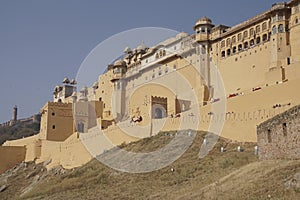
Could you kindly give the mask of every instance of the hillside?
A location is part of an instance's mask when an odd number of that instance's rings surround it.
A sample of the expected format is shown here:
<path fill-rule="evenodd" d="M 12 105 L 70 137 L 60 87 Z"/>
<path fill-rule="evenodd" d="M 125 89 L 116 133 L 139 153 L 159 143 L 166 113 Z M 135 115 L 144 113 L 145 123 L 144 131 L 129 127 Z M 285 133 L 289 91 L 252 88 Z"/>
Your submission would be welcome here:
<path fill-rule="evenodd" d="M 220 139 L 214 149 L 204 159 L 199 159 L 198 154 L 205 134 L 200 131 L 197 135 L 192 145 L 184 155 L 170 166 L 164 168 L 153 172 L 140 174 L 132 174 L 119 172 L 107 167 L 96 160 L 93 160 L 81 167 L 71 170 L 64 170 L 59 167 L 47 172 L 42 164 L 36 165 L 32 163 L 27 164 L 23 163 L 8 171 L 0 176 L 0 192 L 3 185 L 7 186 L 0 194 L 0 199 L 284 199 L 297 199 L 300 195 L 300 176 L 296 174 L 300 172 L 300 161 L 259 161 L 253 152 L 255 144 L 251 143 L 233 143 L 227 140 Z M 165 145 L 173 138 L 168 134 L 161 133 L 159 135 L 126 145 L 122 145 L 122 148 L 136 152 L 148 152 Z M 236 152 L 237 145 L 242 145 L 245 150 L 244 152 Z M 220 152 L 220 146 L 226 146 L 227 151 L 223 153 Z M 170 168 L 175 168 L 173 173 Z M 114 151 L 106 153 L 112 153 L 114 156 Z M 22 198 L 18 197 L 22 194 Z"/>
<path fill-rule="evenodd" d="M 19 122 L 11 126 L 4 127 L 0 127 L 0 145 L 1 145 L 7 140 L 12 140 L 19 139 L 25 137 L 31 136 L 38 133 L 40 128 L 40 123 L 26 122 Z"/>

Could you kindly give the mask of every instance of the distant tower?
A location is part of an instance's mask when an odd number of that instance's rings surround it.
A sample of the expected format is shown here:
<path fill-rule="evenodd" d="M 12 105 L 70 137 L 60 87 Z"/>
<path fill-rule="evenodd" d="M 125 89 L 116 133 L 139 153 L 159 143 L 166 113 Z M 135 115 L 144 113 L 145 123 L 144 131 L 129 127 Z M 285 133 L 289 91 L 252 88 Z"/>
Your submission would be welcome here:
<path fill-rule="evenodd" d="M 12 115 L 12 119 L 10 120 L 14 121 L 17 121 L 17 106 L 14 106 Z"/>
<path fill-rule="evenodd" d="M 17 121 L 17 107 L 16 105 L 13 109 L 12 117 L 9 123 L 10 126 L 14 125 Z"/>

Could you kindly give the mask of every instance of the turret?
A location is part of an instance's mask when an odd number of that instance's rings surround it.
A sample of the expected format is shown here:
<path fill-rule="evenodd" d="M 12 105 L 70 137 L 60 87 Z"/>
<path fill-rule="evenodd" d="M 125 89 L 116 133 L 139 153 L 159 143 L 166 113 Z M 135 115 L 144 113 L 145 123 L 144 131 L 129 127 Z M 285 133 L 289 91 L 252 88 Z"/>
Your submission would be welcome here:
<path fill-rule="evenodd" d="M 282 67 L 286 65 L 286 61 L 290 56 L 290 52 L 289 31 L 289 23 L 288 25 L 289 12 L 288 8 L 285 3 L 277 3 L 272 6 L 270 16 L 271 14 L 271 35 L 270 39 L 271 43 L 271 49 L 270 53 L 271 57 L 271 68 L 278 68 Z"/>
<path fill-rule="evenodd" d="M 215 26 L 212 23 L 211 19 L 210 19 L 206 17 L 201 17 L 196 23 L 194 27 L 194 29 L 196 37 L 196 41 L 199 42 L 205 42 L 209 40 L 209 36 L 211 32 L 211 29 Z"/>
<path fill-rule="evenodd" d="M 113 82 L 121 79 L 124 74 L 125 72 L 126 74 L 126 64 L 125 62 L 121 60 L 117 60 L 110 68 L 112 71 L 113 69 L 113 76 L 111 80 Z"/>

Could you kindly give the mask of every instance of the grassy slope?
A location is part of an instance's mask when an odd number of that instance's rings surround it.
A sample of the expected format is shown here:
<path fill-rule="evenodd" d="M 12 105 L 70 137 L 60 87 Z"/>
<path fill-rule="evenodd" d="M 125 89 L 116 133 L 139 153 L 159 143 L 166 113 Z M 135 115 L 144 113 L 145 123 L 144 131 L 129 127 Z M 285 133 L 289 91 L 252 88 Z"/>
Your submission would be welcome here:
<path fill-rule="evenodd" d="M 269 161 L 259 162 L 253 154 L 253 150 L 254 144 L 247 143 L 243 145 L 245 152 L 241 153 L 236 152 L 237 143 L 228 143 L 228 141 L 220 140 L 210 154 L 203 159 L 198 159 L 198 153 L 204 137 L 204 133 L 198 133 L 191 148 L 179 159 L 170 166 L 160 170 L 149 173 L 139 174 L 131 174 L 119 172 L 109 168 L 95 160 L 94 160 L 79 168 L 67 171 L 65 174 L 59 175 L 50 174 L 44 179 L 32 190 L 25 195 L 22 199 L 135 199 L 245 199 L 266 199 L 268 194 L 279 199 L 285 196 L 285 199 L 295 199 L 296 195 L 300 196 L 295 190 L 288 190 L 284 188 L 284 183 L 287 179 L 292 178 L 295 173 L 300 171 L 300 161 Z M 134 151 L 142 150 L 147 152 L 164 145 L 170 141 L 170 136 L 160 135 L 149 138 L 124 146 L 124 148 Z M 222 145 L 227 145 L 227 152 L 222 154 L 218 151 Z M 171 172 L 171 167 L 175 168 L 175 172 Z M 0 196 L 5 197 L 5 191 Z M 16 196 L 21 195 L 17 191 Z"/>
<path fill-rule="evenodd" d="M 19 139 L 25 137 L 31 136 L 38 133 L 40 128 L 40 124 L 39 123 L 25 122 L 20 122 L 12 126 L 6 127 L 0 127 L 0 145 L 4 143 L 7 140 L 12 140 Z"/>

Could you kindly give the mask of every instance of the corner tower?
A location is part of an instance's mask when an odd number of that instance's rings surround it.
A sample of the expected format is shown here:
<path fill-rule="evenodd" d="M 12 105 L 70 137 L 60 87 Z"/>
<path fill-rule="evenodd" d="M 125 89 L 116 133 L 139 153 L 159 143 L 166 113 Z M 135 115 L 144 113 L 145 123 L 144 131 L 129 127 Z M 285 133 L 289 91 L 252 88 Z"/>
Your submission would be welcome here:
<path fill-rule="evenodd" d="M 300 0 L 292 0 L 290 4 L 291 10 L 291 14 L 289 26 L 290 26 L 290 31 L 291 49 L 291 64 L 300 60 L 300 42 L 299 38 L 300 32 Z"/>
<path fill-rule="evenodd" d="M 201 78 L 205 81 L 204 85 L 205 85 L 203 102 L 207 102 L 213 95 L 213 90 L 211 85 L 211 81 L 210 58 L 211 41 L 210 40 L 211 35 L 211 31 L 214 26 L 212 23 L 212 20 L 206 17 L 201 17 L 196 23 L 194 27 L 195 35 L 195 40 L 198 45 L 196 47 L 196 52 L 199 62 L 197 62 L 196 67 L 200 74 Z"/>
<path fill-rule="evenodd" d="M 290 51 L 290 40 L 289 25 L 288 21 L 290 13 L 289 14 L 289 9 L 286 3 L 277 3 L 272 6 L 271 11 L 271 34 L 270 38 L 271 52 L 270 50 L 271 55 L 270 56 L 271 60 L 270 65 L 271 69 L 281 68 L 286 65 L 287 61 L 290 56 L 291 52 Z"/>

